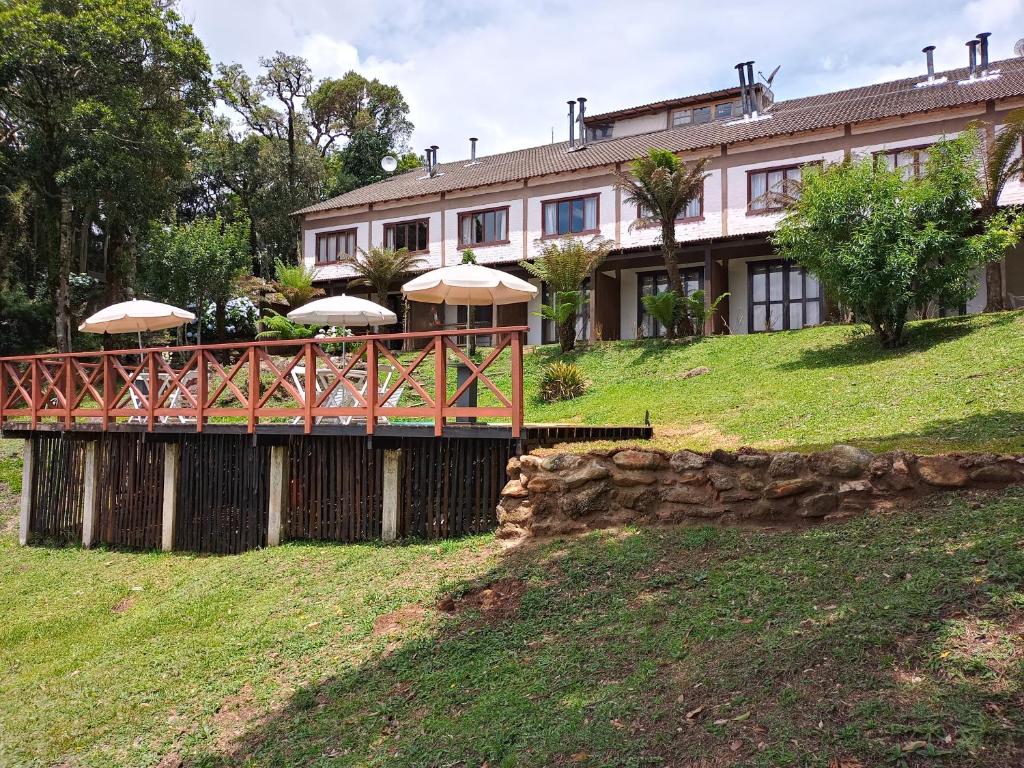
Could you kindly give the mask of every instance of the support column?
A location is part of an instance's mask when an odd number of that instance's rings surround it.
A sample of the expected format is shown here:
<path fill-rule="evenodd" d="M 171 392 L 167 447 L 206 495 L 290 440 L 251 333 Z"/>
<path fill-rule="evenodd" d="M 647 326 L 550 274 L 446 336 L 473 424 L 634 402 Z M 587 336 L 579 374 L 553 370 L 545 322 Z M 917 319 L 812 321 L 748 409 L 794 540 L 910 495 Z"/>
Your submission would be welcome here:
<path fill-rule="evenodd" d="M 93 440 L 86 443 L 85 454 L 83 508 L 82 547 L 88 549 L 96 544 L 99 524 L 98 517 L 98 500 L 99 468 L 98 455 L 99 441 Z"/>
<path fill-rule="evenodd" d="M 168 552 L 173 550 L 175 535 L 178 499 L 178 492 L 181 446 L 176 443 L 169 443 L 165 446 L 162 509 L 162 533 L 161 546 L 162 550 Z"/>
<path fill-rule="evenodd" d="M 271 446 L 270 453 L 269 502 L 268 513 L 267 547 L 278 546 L 281 542 L 281 536 L 282 522 L 287 503 L 288 493 L 288 446 Z"/>
<path fill-rule="evenodd" d="M 32 506 L 33 489 L 35 473 L 33 447 L 33 439 L 25 439 L 23 445 L 23 467 L 19 533 L 19 545 L 27 546 L 30 536 L 30 525 Z"/>
<path fill-rule="evenodd" d="M 399 497 L 399 476 L 401 460 L 401 450 L 384 450 L 383 479 L 383 500 L 382 541 L 387 542 L 395 541 L 397 537 Z"/>

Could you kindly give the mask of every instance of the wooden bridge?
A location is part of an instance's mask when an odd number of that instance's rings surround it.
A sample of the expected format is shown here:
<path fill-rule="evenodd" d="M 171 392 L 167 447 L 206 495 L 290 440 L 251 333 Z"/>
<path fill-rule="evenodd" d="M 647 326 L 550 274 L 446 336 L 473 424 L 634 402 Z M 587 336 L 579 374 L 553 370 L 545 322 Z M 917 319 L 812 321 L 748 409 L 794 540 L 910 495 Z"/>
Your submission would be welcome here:
<path fill-rule="evenodd" d="M 317 339 L 55 354 L 0 358 L 0 433 L 25 440 L 20 542 L 81 541 L 82 545 L 227 553 L 278 544 L 285 539 L 355 541 L 409 537 L 440 538 L 493 529 L 507 460 L 534 447 L 558 442 L 649 438 L 651 428 L 523 424 L 523 327 Z M 489 345 L 473 358 L 460 347 L 468 333 Z"/>

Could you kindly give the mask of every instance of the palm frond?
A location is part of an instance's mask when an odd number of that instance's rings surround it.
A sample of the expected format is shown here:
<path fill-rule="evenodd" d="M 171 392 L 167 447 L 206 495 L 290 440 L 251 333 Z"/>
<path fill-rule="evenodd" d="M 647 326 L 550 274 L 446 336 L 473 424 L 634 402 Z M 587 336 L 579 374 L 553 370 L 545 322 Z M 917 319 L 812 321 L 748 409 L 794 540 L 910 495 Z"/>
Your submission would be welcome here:
<path fill-rule="evenodd" d="M 424 259 L 405 248 L 395 250 L 382 247 L 374 247 L 367 250 L 359 249 L 356 254 L 343 260 L 342 263 L 351 268 L 356 276 L 350 284 L 356 286 L 364 285 L 369 286 L 380 301 L 386 297 L 391 285 L 405 275 L 418 269 L 425 265 Z"/>

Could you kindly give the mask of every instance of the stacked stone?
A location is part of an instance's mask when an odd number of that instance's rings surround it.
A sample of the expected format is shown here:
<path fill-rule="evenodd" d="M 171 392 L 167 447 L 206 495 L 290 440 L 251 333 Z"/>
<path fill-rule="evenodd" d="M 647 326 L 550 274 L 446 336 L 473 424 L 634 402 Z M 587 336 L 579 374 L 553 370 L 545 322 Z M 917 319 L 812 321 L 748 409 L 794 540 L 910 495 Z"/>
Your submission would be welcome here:
<path fill-rule="evenodd" d="M 767 453 L 746 448 L 735 452 L 717 450 L 707 454 L 685 451 L 675 453 L 629 448 L 583 454 L 528 455 L 512 459 L 507 466 L 509 477 L 498 506 L 499 536 L 509 539 L 570 533 L 631 523 L 716 522 L 722 524 L 800 524 L 839 519 L 941 489 L 1001 487 L 1024 480 L 1024 457 L 989 454 L 919 456 L 903 451 L 874 454 L 854 446 L 838 445 L 829 450 L 808 455 L 792 452 Z"/>

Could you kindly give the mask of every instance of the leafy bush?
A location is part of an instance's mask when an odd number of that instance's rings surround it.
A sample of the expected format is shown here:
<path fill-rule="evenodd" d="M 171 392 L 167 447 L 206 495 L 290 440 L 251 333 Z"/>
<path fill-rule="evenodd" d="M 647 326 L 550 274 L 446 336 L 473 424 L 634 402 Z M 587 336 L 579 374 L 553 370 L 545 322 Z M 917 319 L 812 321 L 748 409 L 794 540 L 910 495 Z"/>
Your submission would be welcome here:
<path fill-rule="evenodd" d="M 969 131 L 952 140 L 938 142 L 928 150 L 923 177 L 904 179 L 900 169 L 893 170 L 869 157 L 809 170 L 802 177 L 799 197 L 772 237 L 781 257 L 795 261 L 819 278 L 828 295 L 866 320 L 884 347 L 896 347 L 903 343 L 904 328 L 912 310 L 932 302 L 951 307 L 965 302 L 977 289 L 976 268 L 998 258 L 1020 239 L 1021 220 L 1006 211 L 987 219 L 979 226 L 975 208 L 979 190 L 978 137 Z"/>
<path fill-rule="evenodd" d="M 0 289 L 0 356 L 22 354 L 39 352 L 52 344 L 53 318 L 53 306 L 47 302 L 32 301 L 21 289 Z"/>
<path fill-rule="evenodd" d="M 678 297 L 676 293 L 670 290 L 655 295 L 643 296 L 642 302 L 647 313 L 654 317 L 664 328 L 670 328 L 684 316 L 688 319 L 694 335 L 703 335 L 707 318 L 715 313 L 719 305 L 729 294 L 725 292 L 716 298 L 709 307 L 705 305 L 705 290 L 696 290 L 688 296 Z"/>
<path fill-rule="evenodd" d="M 259 340 L 295 340 L 312 338 L 316 331 L 315 327 L 294 323 L 285 316 L 273 310 L 268 310 L 268 314 L 259 320 L 260 331 L 255 338 Z"/>
<path fill-rule="evenodd" d="M 674 291 L 668 290 L 657 294 L 644 296 L 641 299 L 646 312 L 653 317 L 666 329 L 674 328 L 682 308 L 678 296 Z"/>
<path fill-rule="evenodd" d="M 225 330 L 228 338 L 251 338 L 256 334 L 259 317 L 259 311 L 255 304 L 247 297 L 243 296 L 228 300 L 225 305 Z M 216 333 L 216 305 L 212 302 L 203 314 L 204 322 L 204 336 L 211 337 Z"/>
<path fill-rule="evenodd" d="M 540 398 L 546 402 L 570 400 L 580 396 L 585 392 L 587 384 L 582 371 L 576 364 L 565 362 L 555 362 L 545 368 L 542 374 L 540 389 Z"/>

